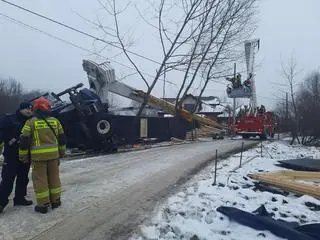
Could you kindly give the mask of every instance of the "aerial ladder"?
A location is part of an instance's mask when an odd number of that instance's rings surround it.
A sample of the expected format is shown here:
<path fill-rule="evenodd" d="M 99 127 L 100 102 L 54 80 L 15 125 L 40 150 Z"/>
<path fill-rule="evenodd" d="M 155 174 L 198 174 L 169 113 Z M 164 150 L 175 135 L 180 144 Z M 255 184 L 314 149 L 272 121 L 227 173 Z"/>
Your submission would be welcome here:
<path fill-rule="evenodd" d="M 90 60 L 83 60 L 83 68 L 86 72 L 88 76 L 89 85 L 91 90 L 98 94 L 101 99 L 103 103 L 108 103 L 109 93 L 113 93 L 140 103 L 147 99 L 148 105 L 156 109 L 162 110 L 170 114 L 175 115 L 178 113 L 178 115 L 190 122 L 196 120 L 200 125 L 204 126 L 208 126 L 214 128 L 217 133 L 219 130 L 224 129 L 224 126 L 211 119 L 203 117 L 197 114 L 192 113 L 184 109 L 176 109 L 175 105 L 169 102 L 151 95 L 147 95 L 147 93 L 141 90 L 138 90 L 116 80 L 115 74 L 115 70 L 106 62 L 101 64 L 98 64 Z"/>
<path fill-rule="evenodd" d="M 254 109 L 257 107 L 257 99 L 256 94 L 255 77 L 254 70 L 255 58 L 255 54 L 257 50 L 260 46 L 260 40 L 258 39 L 252 39 L 254 40 L 249 40 L 245 41 L 244 45 L 245 49 L 245 53 L 247 72 L 247 76 L 246 80 L 241 83 L 241 76 L 239 73 L 231 78 L 227 78 L 227 80 L 232 82 L 233 84 L 227 86 L 227 93 L 229 98 L 249 98 L 251 107 Z"/>
<path fill-rule="evenodd" d="M 237 119 L 234 115 L 234 121 L 231 127 L 233 134 L 240 135 L 244 138 L 249 138 L 252 136 L 258 136 L 262 139 L 273 138 L 274 136 L 276 125 L 275 117 L 273 113 L 269 111 L 266 111 L 265 107 L 262 104 L 261 107 L 257 107 L 257 101 L 255 81 L 254 65 L 255 61 L 255 55 L 260 46 L 260 39 L 252 39 L 254 40 L 249 40 L 244 43 L 247 72 L 248 78 L 240 87 L 234 88 L 227 87 L 228 98 L 250 98 L 249 107 L 244 109 L 240 110 Z"/>

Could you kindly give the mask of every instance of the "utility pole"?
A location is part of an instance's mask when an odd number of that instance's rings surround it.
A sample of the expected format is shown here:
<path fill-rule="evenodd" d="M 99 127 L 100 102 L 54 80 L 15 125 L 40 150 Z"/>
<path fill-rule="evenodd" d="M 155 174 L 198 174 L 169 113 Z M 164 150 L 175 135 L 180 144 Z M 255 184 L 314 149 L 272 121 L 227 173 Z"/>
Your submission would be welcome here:
<path fill-rule="evenodd" d="M 287 121 L 288 119 L 288 94 L 286 91 L 286 114 L 285 117 Z"/>
<path fill-rule="evenodd" d="M 233 123 L 232 131 L 232 135 L 235 136 L 234 125 L 235 127 L 236 119 L 236 115 L 235 117 L 236 111 L 236 98 L 233 98 L 233 118 L 232 125 Z M 236 79 L 236 63 L 234 63 L 234 79 Z"/>
<path fill-rule="evenodd" d="M 163 99 L 165 99 L 165 95 L 166 83 L 166 70 L 164 73 L 163 87 Z"/>

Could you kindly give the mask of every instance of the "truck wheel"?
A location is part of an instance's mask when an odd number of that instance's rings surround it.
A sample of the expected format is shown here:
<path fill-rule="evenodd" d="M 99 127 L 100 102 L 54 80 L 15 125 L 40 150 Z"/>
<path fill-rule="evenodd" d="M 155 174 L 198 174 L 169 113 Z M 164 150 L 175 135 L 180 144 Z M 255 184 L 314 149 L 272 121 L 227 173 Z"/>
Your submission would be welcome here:
<path fill-rule="evenodd" d="M 242 135 L 243 139 L 249 139 L 250 137 L 250 135 L 248 134 L 244 134 Z"/>
<path fill-rule="evenodd" d="M 111 130 L 111 125 L 109 121 L 105 119 L 102 119 L 98 121 L 96 125 L 96 129 L 99 135 L 104 135 L 108 134 Z"/>
<path fill-rule="evenodd" d="M 94 132 L 93 133 L 94 136 L 103 138 L 110 137 L 112 134 L 112 124 L 108 116 L 98 114 L 100 115 L 95 116 L 91 122 L 90 130 Z"/>

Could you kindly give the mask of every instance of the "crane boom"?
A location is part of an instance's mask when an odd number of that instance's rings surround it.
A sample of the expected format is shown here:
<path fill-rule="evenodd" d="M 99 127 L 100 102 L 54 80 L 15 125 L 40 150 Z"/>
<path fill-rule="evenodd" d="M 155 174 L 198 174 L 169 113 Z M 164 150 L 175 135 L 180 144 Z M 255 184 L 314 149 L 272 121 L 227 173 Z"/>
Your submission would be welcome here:
<path fill-rule="evenodd" d="M 90 89 L 96 92 L 100 97 L 102 101 L 107 103 L 108 97 L 109 92 L 111 92 L 138 102 L 142 103 L 146 97 L 149 105 L 157 109 L 160 109 L 170 114 L 175 115 L 177 112 L 174 104 L 164 100 L 151 95 L 147 95 L 144 91 L 135 89 L 123 83 L 116 80 L 114 70 L 108 63 L 98 64 L 92 61 L 88 60 L 83 60 L 83 68 L 87 73 L 90 86 Z M 198 121 L 201 125 L 206 125 L 211 126 L 215 128 L 223 129 L 224 127 L 215 121 L 211 119 L 200 116 L 196 114 L 191 113 L 184 109 L 178 109 L 178 114 L 185 119 L 190 122 L 194 120 Z"/>
<path fill-rule="evenodd" d="M 141 97 L 141 99 L 143 99 L 147 97 L 148 103 L 149 104 L 155 105 L 159 107 L 163 110 L 173 115 L 177 114 L 176 113 L 176 110 L 175 105 L 169 102 L 151 95 L 147 95 L 144 91 L 140 90 L 136 90 L 132 93 L 135 95 Z M 198 122 L 203 125 L 208 125 L 217 128 L 224 128 L 219 124 L 215 121 L 211 119 L 203 117 L 199 115 L 191 113 L 188 111 L 184 109 L 178 109 L 178 114 L 185 119 L 190 122 L 193 120 L 199 121 Z"/>

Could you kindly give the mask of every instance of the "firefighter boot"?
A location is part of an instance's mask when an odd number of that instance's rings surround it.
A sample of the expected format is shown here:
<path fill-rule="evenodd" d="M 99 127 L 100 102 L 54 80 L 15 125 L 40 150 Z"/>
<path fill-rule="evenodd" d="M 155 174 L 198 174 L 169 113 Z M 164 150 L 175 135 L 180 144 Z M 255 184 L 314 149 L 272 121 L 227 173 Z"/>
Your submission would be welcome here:
<path fill-rule="evenodd" d="M 2 213 L 7 204 L 8 204 L 9 200 L 7 200 L 1 204 L 0 207 L 0 215 Z"/>
<path fill-rule="evenodd" d="M 25 198 L 18 199 L 14 198 L 14 206 L 28 206 L 33 204 L 33 201 L 25 199 Z"/>
<path fill-rule="evenodd" d="M 53 203 L 51 203 L 51 205 L 52 209 L 53 209 L 57 208 L 61 206 L 61 201 L 59 200 Z"/>
<path fill-rule="evenodd" d="M 35 211 L 42 214 L 46 214 L 48 211 L 48 205 L 42 206 L 40 206 L 36 205 L 34 209 Z"/>

